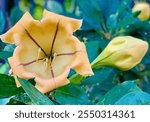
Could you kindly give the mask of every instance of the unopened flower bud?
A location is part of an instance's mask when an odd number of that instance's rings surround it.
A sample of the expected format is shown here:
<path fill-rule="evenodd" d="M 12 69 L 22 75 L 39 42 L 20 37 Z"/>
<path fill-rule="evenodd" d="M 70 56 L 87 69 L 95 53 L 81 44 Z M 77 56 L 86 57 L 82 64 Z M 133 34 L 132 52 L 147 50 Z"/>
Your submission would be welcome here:
<path fill-rule="evenodd" d="M 119 36 L 121 37 L 117 37 L 112 40 L 103 51 L 92 63 L 92 67 L 99 66 L 112 66 L 122 70 L 128 70 L 132 68 L 138 64 L 142 59 L 146 53 L 148 49 L 148 43 L 140 39 L 135 38 L 130 36 Z"/>
<path fill-rule="evenodd" d="M 148 3 L 142 2 L 140 2 L 136 4 L 135 5 L 132 10 L 133 12 L 140 11 L 140 14 L 138 16 L 139 19 L 143 21 L 149 19 L 150 15 L 150 5 Z"/>

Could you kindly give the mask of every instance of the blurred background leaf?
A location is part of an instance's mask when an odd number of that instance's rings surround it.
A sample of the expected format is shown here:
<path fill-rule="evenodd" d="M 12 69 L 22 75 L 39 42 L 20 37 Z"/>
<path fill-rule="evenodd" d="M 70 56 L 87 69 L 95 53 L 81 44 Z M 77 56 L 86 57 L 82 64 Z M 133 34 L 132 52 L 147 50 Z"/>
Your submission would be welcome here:
<path fill-rule="evenodd" d="M 4 31 L 5 25 L 5 19 L 3 14 L 1 10 L 0 13 L 0 34 Z"/>

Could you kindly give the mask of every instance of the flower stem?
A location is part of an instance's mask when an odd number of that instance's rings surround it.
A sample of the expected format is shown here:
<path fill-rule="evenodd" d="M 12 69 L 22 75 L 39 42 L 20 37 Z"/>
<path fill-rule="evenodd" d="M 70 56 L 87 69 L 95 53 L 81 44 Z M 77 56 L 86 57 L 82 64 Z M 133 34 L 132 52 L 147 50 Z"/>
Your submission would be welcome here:
<path fill-rule="evenodd" d="M 85 77 L 80 75 L 81 74 L 77 74 L 77 73 L 73 75 L 69 78 L 70 83 L 76 84 L 80 84 L 83 79 L 85 79 Z"/>

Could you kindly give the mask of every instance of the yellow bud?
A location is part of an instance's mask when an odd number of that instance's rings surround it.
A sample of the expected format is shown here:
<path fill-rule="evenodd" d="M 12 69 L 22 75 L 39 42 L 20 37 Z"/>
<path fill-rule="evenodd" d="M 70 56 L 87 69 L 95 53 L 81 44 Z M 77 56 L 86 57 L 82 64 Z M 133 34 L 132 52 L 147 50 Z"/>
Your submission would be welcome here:
<path fill-rule="evenodd" d="M 103 51 L 92 63 L 92 67 L 99 66 L 112 66 L 122 70 L 128 70 L 132 68 L 138 64 L 142 59 L 146 53 L 148 49 L 148 43 L 140 39 L 135 38 L 130 36 L 119 36 L 121 37 L 117 37 L 112 40 Z"/>
<path fill-rule="evenodd" d="M 139 19 L 143 21 L 149 19 L 150 15 L 150 5 L 149 4 L 144 2 L 142 2 L 135 4 L 135 5 L 132 10 L 133 12 L 140 11 L 142 12 L 138 15 L 138 17 Z"/>

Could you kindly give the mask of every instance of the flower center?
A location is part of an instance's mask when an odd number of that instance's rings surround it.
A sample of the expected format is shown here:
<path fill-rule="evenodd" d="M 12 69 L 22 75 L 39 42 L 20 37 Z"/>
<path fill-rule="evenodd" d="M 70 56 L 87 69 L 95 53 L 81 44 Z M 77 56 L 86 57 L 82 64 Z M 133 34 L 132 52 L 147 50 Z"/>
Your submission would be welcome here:
<path fill-rule="evenodd" d="M 43 63 L 45 71 L 48 71 L 46 70 L 50 69 L 51 66 L 53 61 L 56 59 L 57 55 L 57 53 L 55 52 L 53 53 L 51 54 L 53 55 L 49 55 L 44 58 L 43 59 Z M 37 61 L 40 59 L 41 49 L 40 47 L 38 50 L 38 52 L 36 60 Z"/>

